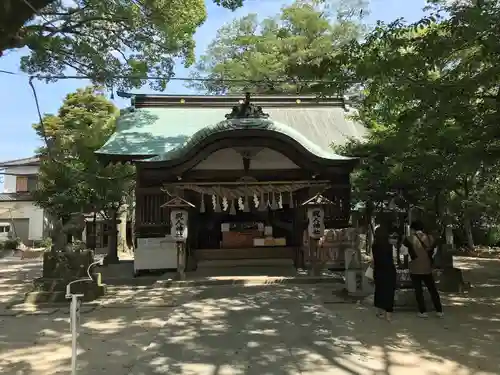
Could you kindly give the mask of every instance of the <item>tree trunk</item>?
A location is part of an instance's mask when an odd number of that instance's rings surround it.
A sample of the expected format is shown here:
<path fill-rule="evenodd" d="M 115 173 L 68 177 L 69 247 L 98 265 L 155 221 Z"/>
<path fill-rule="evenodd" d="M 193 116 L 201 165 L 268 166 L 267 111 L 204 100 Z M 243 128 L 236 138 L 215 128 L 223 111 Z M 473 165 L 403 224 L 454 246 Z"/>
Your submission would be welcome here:
<path fill-rule="evenodd" d="M 318 240 L 310 238 L 309 239 L 309 243 L 310 263 L 310 267 L 309 274 L 312 276 L 317 276 L 318 270 Z"/>
<path fill-rule="evenodd" d="M 15 0 L 4 0 L 0 2 L 0 57 L 2 51 L 15 48 L 21 48 L 25 46 L 25 42 L 21 31 L 24 25 L 35 17 L 36 13 L 56 0 L 31 0 L 27 1 Z"/>
<path fill-rule="evenodd" d="M 91 244 L 90 248 L 95 251 L 97 242 L 97 214 L 94 209 L 92 225 L 92 233 Z"/>
<path fill-rule="evenodd" d="M 136 233 L 135 233 L 136 213 L 136 206 L 134 201 L 133 206 L 133 211 L 131 214 L 131 246 L 132 252 L 135 252 L 136 245 L 135 244 Z"/>
<path fill-rule="evenodd" d="M 105 258 L 106 264 L 114 263 L 118 263 L 119 259 L 118 258 L 118 230 L 117 226 L 118 222 L 118 210 L 113 208 L 110 211 L 109 239 L 108 244 L 108 252 Z"/>
<path fill-rule="evenodd" d="M 448 219 L 445 225 L 445 237 L 446 245 L 453 247 L 454 245 L 454 241 L 453 228 L 451 224 Z"/>
<path fill-rule="evenodd" d="M 117 247 L 119 252 L 126 253 L 128 252 L 127 237 L 126 235 L 127 231 L 128 205 L 124 205 L 120 208 L 119 219 L 118 230 Z"/>
<path fill-rule="evenodd" d="M 373 205 L 370 201 L 367 205 L 366 212 L 367 231 L 366 240 L 366 254 L 370 255 L 374 239 L 375 219 L 373 214 L 374 212 Z"/>
<path fill-rule="evenodd" d="M 466 216 L 463 220 L 463 226 L 466 238 L 467 246 L 468 250 L 474 250 L 474 241 L 472 231 L 472 226 L 470 218 Z"/>
<path fill-rule="evenodd" d="M 466 204 L 463 215 L 463 225 L 466 238 L 467 246 L 469 250 L 474 250 L 474 241 L 472 231 L 472 225 L 471 220 L 468 213 L 468 205 Z M 468 200 L 470 195 L 470 187 L 468 178 L 465 176 L 463 185 L 465 199 Z"/>

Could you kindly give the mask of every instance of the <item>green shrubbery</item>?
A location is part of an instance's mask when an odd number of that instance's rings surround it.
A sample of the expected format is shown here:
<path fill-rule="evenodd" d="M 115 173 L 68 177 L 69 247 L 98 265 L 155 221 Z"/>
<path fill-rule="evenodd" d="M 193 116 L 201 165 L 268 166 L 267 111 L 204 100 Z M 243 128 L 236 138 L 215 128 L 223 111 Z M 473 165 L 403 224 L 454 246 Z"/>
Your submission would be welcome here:
<path fill-rule="evenodd" d="M 8 250 L 16 250 L 19 245 L 20 245 L 21 241 L 19 238 L 15 238 L 17 239 L 10 239 L 3 242 L 3 249 Z"/>
<path fill-rule="evenodd" d="M 33 247 L 36 248 L 41 248 L 50 249 L 52 245 L 52 239 L 49 237 L 48 237 L 41 240 L 34 241 L 33 243 Z"/>
<path fill-rule="evenodd" d="M 474 239 L 476 244 L 480 246 L 489 246 L 491 247 L 500 245 L 500 226 L 494 226 L 490 227 L 474 227 L 473 232 Z"/>

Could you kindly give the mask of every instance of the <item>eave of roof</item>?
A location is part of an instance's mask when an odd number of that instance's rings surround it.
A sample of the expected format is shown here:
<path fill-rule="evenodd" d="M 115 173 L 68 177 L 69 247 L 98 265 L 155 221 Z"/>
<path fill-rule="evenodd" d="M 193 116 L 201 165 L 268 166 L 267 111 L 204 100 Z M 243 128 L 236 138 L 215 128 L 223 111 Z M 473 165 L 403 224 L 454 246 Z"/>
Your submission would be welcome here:
<path fill-rule="evenodd" d="M 33 157 L 24 158 L 11 160 L 3 162 L 0 162 L 0 168 L 12 167 L 29 166 L 38 166 L 40 163 L 40 159 L 37 157 L 33 156 Z"/>
<path fill-rule="evenodd" d="M 222 107 L 230 109 L 232 106 L 240 104 L 244 99 L 244 95 L 197 95 L 143 94 L 116 92 L 119 97 L 131 99 L 132 104 L 135 108 L 156 107 L 188 107 L 192 106 L 199 107 Z M 336 96 L 295 95 L 252 95 L 251 100 L 253 104 L 268 108 L 271 107 L 290 107 L 333 106 L 346 108 L 350 105 L 346 99 Z"/>
<path fill-rule="evenodd" d="M 0 202 L 10 202 L 21 201 L 25 202 L 29 201 L 33 201 L 33 197 L 32 197 L 31 193 L 25 192 L 20 192 L 16 193 L 0 193 Z"/>

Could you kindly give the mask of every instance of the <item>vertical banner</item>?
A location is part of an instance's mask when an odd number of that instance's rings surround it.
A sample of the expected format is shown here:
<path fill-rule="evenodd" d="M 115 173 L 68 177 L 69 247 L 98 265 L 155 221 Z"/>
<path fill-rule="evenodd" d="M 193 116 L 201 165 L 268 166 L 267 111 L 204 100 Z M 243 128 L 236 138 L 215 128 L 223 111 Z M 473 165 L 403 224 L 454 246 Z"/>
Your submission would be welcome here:
<path fill-rule="evenodd" d="M 312 208 L 308 208 L 307 214 L 308 218 L 308 233 L 311 238 L 318 239 L 324 235 L 324 228 L 325 230 L 324 221 L 324 211 L 322 207 L 314 207 Z"/>
<path fill-rule="evenodd" d="M 170 216 L 171 228 L 171 235 L 174 239 L 179 240 L 184 240 L 187 238 L 188 222 L 188 211 L 176 209 L 172 209 Z"/>

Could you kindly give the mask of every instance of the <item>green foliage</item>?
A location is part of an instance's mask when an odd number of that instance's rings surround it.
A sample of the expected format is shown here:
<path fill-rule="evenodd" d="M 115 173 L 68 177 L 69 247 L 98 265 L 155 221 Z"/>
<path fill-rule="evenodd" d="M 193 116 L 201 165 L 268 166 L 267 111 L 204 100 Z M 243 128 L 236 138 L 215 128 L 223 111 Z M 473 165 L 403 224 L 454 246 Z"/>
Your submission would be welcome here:
<path fill-rule="evenodd" d="M 470 246 L 470 224 L 489 229 L 500 221 L 499 171 L 500 141 L 500 42 L 498 36 L 500 9 L 497 1 L 460 2 L 430 1 L 427 15 L 412 25 L 399 19 L 387 24 L 379 22 L 369 34 L 362 38 L 364 30 L 354 6 L 330 8 L 320 1 L 299 1 L 283 9 L 279 16 L 259 21 L 257 15 L 249 15 L 221 29 L 198 64 L 196 75 L 220 80 L 191 85 L 211 93 L 240 92 L 246 90 L 260 92 L 310 92 L 325 95 L 349 92 L 357 111 L 356 119 L 371 130 L 364 142 L 351 142 L 337 149 L 341 153 L 361 157 L 361 166 L 353 173 L 354 200 L 374 203 L 388 201 L 397 193 L 402 204 L 417 206 L 428 216 L 433 216 L 440 222 L 451 220 L 457 226 L 463 226 Z M 257 86 L 251 83 L 223 82 L 224 79 L 265 81 Z M 336 82 L 325 84 L 300 83 L 300 80 L 322 80 Z M 296 79 L 299 84 L 279 83 L 271 81 Z"/>
<path fill-rule="evenodd" d="M 36 248 L 41 248 L 50 249 L 52 245 L 52 239 L 49 237 L 36 241 L 33 242 L 33 247 Z"/>
<path fill-rule="evenodd" d="M 197 28 L 205 21 L 207 14 L 204 0 L 77 0 L 69 2 L 58 0 L 29 0 L 37 13 L 23 1 L 4 0 L 0 6 L 0 57 L 2 51 L 10 49 L 28 47 L 29 55 L 21 59 L 21 69 L 28 73 L 62 74 L 68 67 L 80 75 L 91 77 L 94 82 L 108 86 L 115 85 L 121 88 L 140 87 L 147 82 L 141 78 L 148 74 L 158 76 L 159 80 L 149 81 L 151 86 L 157 89 L 165 89 L 166 83 L 173 73 L 174 59 L 181 58 L 187 67 L 194 62 L 194 41 L 193 36 Z M 216 0 L 217 4 L 233 10 L 242 5 L 242 0 Z M 129 78 L 117 78 L 120 76 L 132 76 Z"/>
<path fill-rule="evenodd" d="M 38 135 L 48 143 L 49 148 L 44 147 L 39 151 L 41 160 L 38 190 L 34 194 L 35 202 L 56 217 L 69 219 L 70 213 L 79 212 L 106 211 L 116 208 L 129 199 L 133 188 L 132 167 L 127 165 L 104 165 L 98 161 L 94 152 L 101 147 L 115 130 L 115 121 L 118 111 L 95 87 L 87 87 L 67 96 L 57 115 L 46 115 L 42 124 L 35 124 L 34 127 Z"/>
<path fill-rule="evenodd" d="M 19 238 L 15 238 L 17 239 L 10 239 L 6 241 L 4 241 L 3 245 L 3 249 L 8 250 L 16 250 L 19 245 L 20 245 L 21 241 Z"/>
<path fill-rule="evenodd" d="M 203 77 L 216 80 L 191 83 L 191 87 L 211 93 L 219 93 L 249 91 L 263 93 L 298 92 L 310 92 L 316 89 L 313 84 L 294 84 L 293 80 L 316 80 L 324 77 L 322 64 L 326 56 L 333 57 L 338 53 L 340 47 L 353 39 L 357 39 L 363 34 L 364 28 L 360 21 L 367 2 L 359 1 L 345 1 L 333 5 L 327 1 L 296 1 L 292 5 L 284 7 L 279 15 L 259 21 L 257 14 L 250 14 L 221 28 L 196 66 L 195 78 Z M 229 82 L 224 80 L 235 80 L 263 81 L 263 83 Z M 344 89 L 341 85 L 330 89 L 330 91 Z M 277 82 L 281 80 L 290 81 L 281 83 Z"/>
<path fill-rule="evenodd" d="M 365 144 L 351 143 L 343 148 L 344 153 L 364 156 L 364 160 L 354 179 L 359 198 L 377 201 L 386 198 L 389 192 L 400 191 L 409 202 L 441 216 L 447 212 L 453 214 L 456 222 L 482 221 L 491 224 L 499 221 L 498 173 L 500 102 L 500 45 L 497 32 L 500 21 L 500 9 L 497 2 L 485 1 L 481 5 L 457 3 L 449 6 L 437 5 L 428 16 L 411 26 L 399 20 L 387 25 L 380 23 L 364 41 L 351 43 L 344 50 L 342 61 L 349 68 L 347 78 L 363 82 L 363 91 L 358 100 L 359 120 L 373 130 Z M 339 65 L 338 61 L 329 67 L 332 77 Z M 445 11 L 448 17 L 440 16 Z"/>

